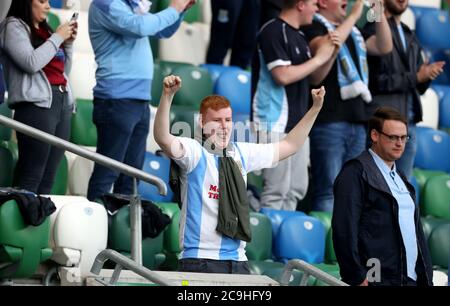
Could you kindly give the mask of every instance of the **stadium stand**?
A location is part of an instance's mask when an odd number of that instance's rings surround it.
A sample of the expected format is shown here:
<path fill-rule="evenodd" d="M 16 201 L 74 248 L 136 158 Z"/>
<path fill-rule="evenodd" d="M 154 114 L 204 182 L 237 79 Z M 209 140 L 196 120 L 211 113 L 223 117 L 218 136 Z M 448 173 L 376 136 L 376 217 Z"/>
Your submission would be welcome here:
<path fill-rule="evenodd" d="M 160 178 L 168 185 L 169 180 L 170 160 L 165 157 L 156 155 L 150 152 L 146 152 L 143 170 L 144 171 Z M 166 196 L 160 195 L 156 187 L 145 182 L 140 182 L 138 188 L 138 192 L 143 199 L 159 202 L 172 202 L 173 193 L 168 186 L 168 191 Z"/>

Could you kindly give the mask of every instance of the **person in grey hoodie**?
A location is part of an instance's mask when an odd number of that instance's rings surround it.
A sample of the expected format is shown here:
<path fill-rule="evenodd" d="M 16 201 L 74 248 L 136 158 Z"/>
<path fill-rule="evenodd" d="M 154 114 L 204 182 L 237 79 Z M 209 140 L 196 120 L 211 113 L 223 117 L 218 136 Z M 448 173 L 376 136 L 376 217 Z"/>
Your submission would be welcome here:
<path fill-rule="evenodd" d="M 66 140 L 70 137 L 70 121 L 74 106 L 74 101 L 71 94 L 67 75 L 71 67 L 72 45 L 77 33 L 77 24 L 73 21 L 62 24 L 53 32 L 46 22 L 46 18 L 50 8 L 48 0 L 13 0 L 6 18 L 0 26 L 0 56 L 5 72 L 5 77 L 8 94 L 8 106 L 15 110 L 14 119 L 25 124 Z M 64 151 L 17 132 L 19 157 L 16 167 L 17 187 L 41 194 L 50 194 L 58 166 L 63 156 Z"/>

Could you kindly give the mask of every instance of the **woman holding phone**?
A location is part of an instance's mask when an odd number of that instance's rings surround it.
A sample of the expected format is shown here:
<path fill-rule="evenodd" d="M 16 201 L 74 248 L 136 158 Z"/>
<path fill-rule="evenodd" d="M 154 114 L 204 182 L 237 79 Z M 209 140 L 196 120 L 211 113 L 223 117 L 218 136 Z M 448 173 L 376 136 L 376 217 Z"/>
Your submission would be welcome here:
<path fill-rule="evenodd" d="M 8 91 L 8 106 L 15 110 L 14 119 L 25 124 L 66 140 L 69 139 L 71 115 L 74 109 L 74 101 L 70 89 L 67 76 L 71 68 L 72 46 L 77 34 L 77 25 L 75 21 L 71 21 L 61 24 L 54 33 L 45 20 L 50 10 L 49 0 L 13 0 L 6 18 L 0 26 L 0 50 L 1 58 L 5 71 L 5 75 Z M 17 184 L 21 188 L 40 194 L 49 194 L 52 188 L 57 169 L 64 153 L 62 149 L 57 148 L 17 132 L 19 155 L 16 171 Z"/>

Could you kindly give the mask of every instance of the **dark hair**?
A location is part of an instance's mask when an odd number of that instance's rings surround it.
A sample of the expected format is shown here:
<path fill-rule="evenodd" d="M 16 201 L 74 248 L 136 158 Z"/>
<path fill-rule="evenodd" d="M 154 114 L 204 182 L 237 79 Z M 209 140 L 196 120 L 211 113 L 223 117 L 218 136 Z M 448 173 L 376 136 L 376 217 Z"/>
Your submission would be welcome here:
<path fill-rule="evenodd" d="M 22 20 L 26 24 L 30 27 L 30 37 L 31 43 L 35 49 L 45 42 L 42 38 L 37 35 L 33 22 L 32 9 L 32 0 L 11 0 L 11 5 L 7 15 L 7 17 L 15 17 Z M 47 23 L 48 22 L 44 21 L 39 24 L 40 28 L 46 29 L 49 33 L 53 33 L 53 31 Z"/>
<path fill-rule="evenodd" d="M 368 124 L 368 129 L 369 137 L 372 130 L 374 129 L 379 132 L 381 132 L 383 127 L 384 121 L 387 120 L 393 120 L 403 122 L 407 127 L 407 121 L 405 117 L 395 109 L 391 107 L 380 107 L 375 110 L 375 111 L 371 118 L 369 119 Z"/>
<path fill-rule="evenodd" d="M 289 9 L 294 7 L 298 2 L 302 1 L 306 2 L 308 0 L 283 0 L 283 9 Z"/>

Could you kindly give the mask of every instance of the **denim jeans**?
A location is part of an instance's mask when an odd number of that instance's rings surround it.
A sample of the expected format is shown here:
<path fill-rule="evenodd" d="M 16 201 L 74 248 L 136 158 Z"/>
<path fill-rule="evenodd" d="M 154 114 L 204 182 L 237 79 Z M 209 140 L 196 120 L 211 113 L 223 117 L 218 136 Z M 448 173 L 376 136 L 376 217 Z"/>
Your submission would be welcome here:
<path fill-rule="evenodd" d="M 345 162 L 358 156 L 361 152 L 365 150 L 366 142 L 366 130 L 364 124 L 359 124 L 344 122 L 335 122 L 331 123 L 323 123 L 315 124 L 310 134 L 310 150 L 313 193 L 313 210 L 318 211 L 332 211 L 333 207 L 333 187 L 334 181 Z"/>
<path fill-rule="evenodd" d="M 395 162 L 397 169 L 401 171 L 409 180 L 412 175 L 414 165 L 414 161 L 417 149 L 416 129 L 416 125 L 410 122 L 408 125 L 408 135 L 410 136 L 410 140 L 406 143 L 404 152 L 401 158 Z"/>
<path fill-rule="evenodd" d="M 97 153 L 101 154 L 141 170 L 142 169 L 145 156 L 146 144 L 146 140 L 149 129 L 150 112 L 148 103 L 146 101 L 125 99 L 117 100 L 106 100 L 94 99 L 93 120 L 97 128 Z M 132 194 L 133 188 L 133 181 L 131 177 L 119 173 L 98 164 L 95 164 L 93 172 L 89 182 L 88 191 L 88 199 L 92 201 L 109 192 L 114 183 L 113 193 Z"/>
<path fill-rule="evenodd" d="M 250 274 L 249 266 L 247 261 L 220 260 L 202 259 L 190 258 L 179 260 L 178 265 L 178 271 L 185 272 L 211 273 L 216 273 L 239 274 Z"/>

